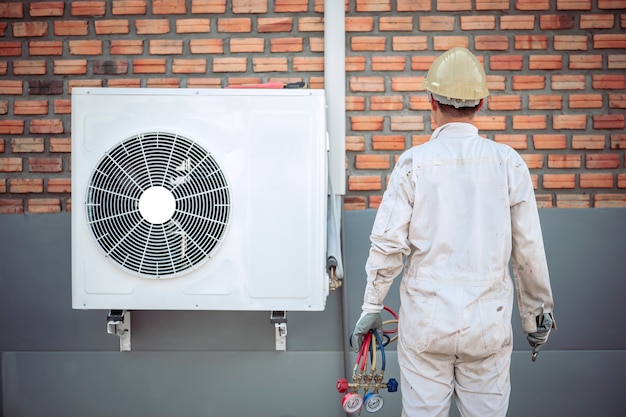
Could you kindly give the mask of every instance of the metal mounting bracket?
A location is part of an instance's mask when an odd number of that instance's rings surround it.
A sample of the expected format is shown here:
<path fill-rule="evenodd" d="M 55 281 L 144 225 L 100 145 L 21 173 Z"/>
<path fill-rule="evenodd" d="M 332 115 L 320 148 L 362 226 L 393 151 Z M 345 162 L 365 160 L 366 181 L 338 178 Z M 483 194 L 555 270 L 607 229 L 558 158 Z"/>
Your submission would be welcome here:
<path fill-rule="evenodd" d="M 271 311 L 270 316 L 270 322 L 274 324 L 275 328 L 275 346 L 276 351 L 286 351 L 287 322 L 286 311 Z"/>
<path fill-rule="evenodd" d="M 120 337 L 120 352 L 131 351 L 131 317 L 130 311 L 122 310 L 110 310 L 107 316 L 107 333 Z"/>

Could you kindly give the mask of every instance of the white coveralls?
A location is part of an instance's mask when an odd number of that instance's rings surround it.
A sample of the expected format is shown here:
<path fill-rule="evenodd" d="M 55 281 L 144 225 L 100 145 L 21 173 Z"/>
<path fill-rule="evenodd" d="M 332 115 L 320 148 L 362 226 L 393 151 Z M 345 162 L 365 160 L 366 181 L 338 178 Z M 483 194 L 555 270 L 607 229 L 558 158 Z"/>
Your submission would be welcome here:
<path fill-rule="evenodd" d="M 394 278 L 404 269 L 400 290 L 398 355 L 401 374 L 403 417 L 423 417 L 448 416 L 452 394 L 464 417 L 503 417 L 507 412 L 510 390 L 509 370 L 512 347 L 511 319 L 514 289 L 509 270 L 509 260 L 513 262 L 513 273 L 523 329 L 527 333 L 537 331 L 536 317 L 541 311 L 542 303 L 547 314 L 553 311 L 553 302 L 540 224 L 532 182 L 527 166 L 518 153 L 510 147 L 479 136 L 477 128 L 467 123 L 447 123 L 435 130 L 427 143 L 408 150 L 398 160 L 379 208 L 371 234 L 371 247 L 366 266 L 367 280 L 363 309 L 380 308 Z"/>

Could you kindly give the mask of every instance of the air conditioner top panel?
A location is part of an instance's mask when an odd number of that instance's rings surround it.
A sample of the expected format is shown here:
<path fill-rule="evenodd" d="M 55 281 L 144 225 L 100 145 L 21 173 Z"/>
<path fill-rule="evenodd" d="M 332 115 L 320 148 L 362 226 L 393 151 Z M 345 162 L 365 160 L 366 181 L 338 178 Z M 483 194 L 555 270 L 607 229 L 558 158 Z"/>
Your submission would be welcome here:
<path fill-rule="evenodd" d="M 268 96 L 325 96 L 324 90 L 308 89 L 280 89 L 258 88 L 234 88 L 230 89 L 206 88 L 102 88 L 76 87 L 72 89 L 72 95 L 94 94 L 103 95 L 113 95 L 117 96 L 130 95 L 134 96 L 138 95 L 171 96 Z"/>

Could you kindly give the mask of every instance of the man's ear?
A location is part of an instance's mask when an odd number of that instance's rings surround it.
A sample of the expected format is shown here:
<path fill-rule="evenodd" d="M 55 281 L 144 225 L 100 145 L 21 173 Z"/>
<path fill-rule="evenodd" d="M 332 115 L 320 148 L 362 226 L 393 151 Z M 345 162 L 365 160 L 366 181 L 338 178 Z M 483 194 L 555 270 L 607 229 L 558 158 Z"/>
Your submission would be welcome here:
<path fill-rule="evenodd" d="M 430 101 L 431 111 L 436 111 L 438 107 L 438 103 L 431 95 L 430 97 Z"/>
<path fill-rule="evenodd" d="M 482 108 L 484 104 L 484 99 L 480 99 L 479 103 L 477 107 L 477 111 L 481 109 L 482 109 Z"/>

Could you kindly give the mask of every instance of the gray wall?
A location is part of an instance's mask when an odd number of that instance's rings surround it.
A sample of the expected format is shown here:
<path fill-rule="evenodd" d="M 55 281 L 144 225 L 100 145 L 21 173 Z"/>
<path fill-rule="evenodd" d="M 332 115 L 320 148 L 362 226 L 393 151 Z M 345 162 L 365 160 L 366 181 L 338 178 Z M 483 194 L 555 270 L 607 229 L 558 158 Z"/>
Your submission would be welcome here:
<path fill-rule="evenodd" d="M 2 381 L 1 408 L 4 416 L 121 416 L 297 416 L 344 416 L 335 384 L 338 377 L 347 377 L 346 368 L 351 369 L 355 355 L 344 352 L 343 343 L 351 329 L 345 329 L 342 311 L 346 310 L 348 328 L 359 316 L 363 285 L 363 267 L 368 249 L 368 237 L 375 211 L 344 212 L 344 257 L 346 276 L 343 289 L 330 294 L 325 312 L 288 312 L 287 352 L 274 351 L 274 331 L 267 312 L 220 312 L 132 311 L 132 352 L 119 352 L 118 338 L 106 334 L 106 311 L 75 311 L 71 309 L 70 214 L 0 216 L 0 342 Z M 626 407 L 620 376 L 626 371 L 626 334 L 622 321 L 626 314 L 624 270 L 626 265 L 626 209 L 594 209 L 576 210 L 544 209 L 541 215 L 555 298 L 558 328 L 534 364 L 518 321 L 514 315 L 515 343 L 512 366 L 513 389 L 509 417 L 541 416 L 622 416 Z M 385 405 L 377 416 L 398 416 L 400 412 L 400 393 L 384 393 Z M 389 350 L 386 377 L 399 378 L 395 352 Z M 397 291 L 392 290 L 386 304 L 398 310 Z"/>

